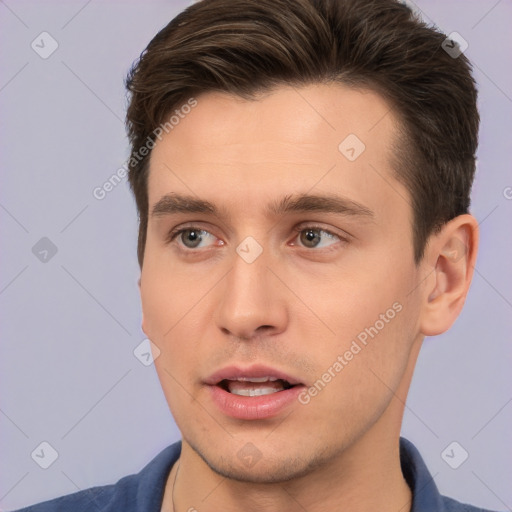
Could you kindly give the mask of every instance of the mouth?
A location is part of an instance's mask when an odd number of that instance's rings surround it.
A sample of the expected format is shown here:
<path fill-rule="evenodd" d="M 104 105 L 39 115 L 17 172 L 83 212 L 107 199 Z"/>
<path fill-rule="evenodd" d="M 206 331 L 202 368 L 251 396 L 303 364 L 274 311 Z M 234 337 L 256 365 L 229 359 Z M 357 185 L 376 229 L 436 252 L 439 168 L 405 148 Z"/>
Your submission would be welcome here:
<path fill-rule="evenodd" d="M 298 395 L 305 385 L 297 379 L 281 371 L 265 366 L 253 366 L 248 368 L 232 367 L 225 368 L 211 375 L 205 382 L 210 391 L 212 401 L 224 415 L 239 419 L 252 420 L 259 420 L 273 417 L 280 414 L 297 400 Z"/>

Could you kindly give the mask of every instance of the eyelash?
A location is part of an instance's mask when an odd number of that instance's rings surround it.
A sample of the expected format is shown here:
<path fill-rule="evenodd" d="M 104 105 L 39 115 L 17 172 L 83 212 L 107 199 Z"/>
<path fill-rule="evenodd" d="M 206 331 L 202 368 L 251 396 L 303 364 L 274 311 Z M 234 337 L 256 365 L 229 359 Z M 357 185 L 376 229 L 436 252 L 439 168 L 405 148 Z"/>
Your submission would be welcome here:
<path fill-rule="evenodd" d="M 345 243 L 349 241 L 348 236 L 344 237 L 329 230 L 328 230 L 321 226 L 312 224 L 314 225 L 297 226 L 293 229 L 297 234 L 297 236 L 304 231 L 311 230 L 316 230 L 325 233 L 330 236 L 338 238 L 340 243 Z M 166 239 L 166 243 L 169 244 L 173 242 L 176 238 L 186 231 L 205 231 L 211 234 L 211 233 L 204 229 L 198 227 L 198 226 L 191 225 L 172 230 L 168 235 Z M 184 250 L 193 252 L 195 250 L 188 248 L 184 247 Z M 323 250 L 328 250 L 331 248 L 329 247 Z"/>
<path fill-rule="evenodd" d="M 324 233 L 331 237 L 335 237 L 339 239 L 340 242 L 346 242 L 349 240 L 348 239 L 325 228 L 321 226 L 312 224 L 314 225 L 297 226 L 294 230 L 297 234 L 298 235 L 304 231 L 313 230 L 319 231 Z"/>

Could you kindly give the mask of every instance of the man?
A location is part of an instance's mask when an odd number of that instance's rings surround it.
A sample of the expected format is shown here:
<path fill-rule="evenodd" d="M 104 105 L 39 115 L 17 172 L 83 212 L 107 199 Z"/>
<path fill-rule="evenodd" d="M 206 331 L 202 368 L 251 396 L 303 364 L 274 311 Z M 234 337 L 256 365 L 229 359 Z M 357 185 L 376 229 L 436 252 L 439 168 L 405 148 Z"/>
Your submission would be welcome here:
<path fill-rule="evenodd" d="M 130 179 L 140 216 L 138 252 L 144 333 L 152 341 L 157 372 L 174 418 L 182 434 L 182 442 L 169 447 L 137 475 L 128 476 L 114 485 L 91 489 L 26 509 L 40 512 L 52 510 L 197 511 L 263 510 L 268 511 L 481 511 L 440 495 L 415 446 L 399 437 L 404 405 L 423 338 L 445 332 L 460 314 L 472 277 L 478 245 L 477 221 L 468 212 L 478 133 L 475 86 L 466 57 L 443 51 L 444 35 L 416 20 L 407 6 L 391 0 L 204 0 L 191 6 L 154 37 L 126 81 L 131 95 L 127 118 L 131 142 Z"/>

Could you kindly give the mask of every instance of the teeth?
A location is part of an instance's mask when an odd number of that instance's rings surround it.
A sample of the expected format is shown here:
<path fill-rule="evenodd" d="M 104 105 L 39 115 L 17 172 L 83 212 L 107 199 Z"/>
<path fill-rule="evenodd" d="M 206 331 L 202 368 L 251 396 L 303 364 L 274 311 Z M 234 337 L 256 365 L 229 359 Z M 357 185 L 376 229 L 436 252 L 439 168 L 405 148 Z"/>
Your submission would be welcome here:
<path fill-rule="evenodd" d="M 261 383 L 269 381 L 273 382 L 278 380 L 277 378 L 273 377 L 262 377 L 258 378 L 254 377 L 241 377 L 236 379 L 238 381 L 244 382 L 248 382 Z"/>
<path fill-rule="evenodd" d="M 281 391 L 285 389 L 285 383 L 281 380 L 277 380 L 271 381 L 267 380 L 263 381 L 259 380 L 255 382 L 251 379 L 250 381 L 243 381 L 237 380 L 227 381 L 227 390 L 233 394 L 244 396 L 257 396 L 266 395 Z"/>
<path fill-rule="evenodd" d="M 258 388 L 243 389 L 241 388 L 232 390 L 231 393 L 236 395 L 243 396 L 259 396 L 272 394 L 278 392 L 276 389 L 268 387 L 262 387 Z"/>

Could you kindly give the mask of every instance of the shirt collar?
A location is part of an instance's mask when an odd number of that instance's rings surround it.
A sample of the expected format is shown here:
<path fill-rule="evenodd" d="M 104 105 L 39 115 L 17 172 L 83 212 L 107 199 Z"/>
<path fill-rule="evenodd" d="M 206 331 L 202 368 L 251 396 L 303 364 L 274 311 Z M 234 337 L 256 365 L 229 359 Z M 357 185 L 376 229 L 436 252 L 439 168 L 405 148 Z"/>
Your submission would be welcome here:
<path fill-rule="evenodd" d="M 434 510 L 441 512 L 445 510 L 443 500 L 438 490 L 433 478 L 416 447 L 409 441 L 401 436 L 400 441 L 400 460 L 403 475 L 412 492 L 412 503 L 411 512 L 429 512 Z"/>

